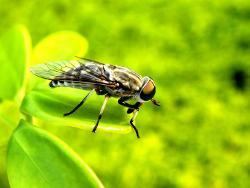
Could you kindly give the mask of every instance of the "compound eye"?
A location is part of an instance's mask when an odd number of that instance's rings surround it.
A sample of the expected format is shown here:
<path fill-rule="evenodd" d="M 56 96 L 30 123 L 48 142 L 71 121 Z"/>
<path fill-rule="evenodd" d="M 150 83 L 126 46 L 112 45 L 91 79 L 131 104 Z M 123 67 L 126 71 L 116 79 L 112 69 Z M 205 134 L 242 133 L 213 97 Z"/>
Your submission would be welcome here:
<path fill-rule="evenodd" d="M 151 81 L 147 81 L 149 82 L 145 85 L 140 94 L 140 98 L 145 101 L 147 101 L 151 99 L 152 99 L 155 94 L 156 90 L 154 83 L 150 80 Z"/>

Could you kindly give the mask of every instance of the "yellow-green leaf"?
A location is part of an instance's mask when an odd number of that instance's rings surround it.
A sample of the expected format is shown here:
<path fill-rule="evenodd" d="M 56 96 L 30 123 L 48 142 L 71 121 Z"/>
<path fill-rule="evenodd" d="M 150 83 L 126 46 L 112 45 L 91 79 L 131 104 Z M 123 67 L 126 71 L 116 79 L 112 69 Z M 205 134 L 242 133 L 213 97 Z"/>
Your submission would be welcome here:
<path fill-rule="evenodd" d="M 41 85 L 41 86 L 34 89 L 26 95 L 21 106 L 21 111 L 25 114 L 27 114 L 43 120 L 43 121 L 58 125 L 65 126 L 69 126 L 76 127 L 82 129 L 88 129 L 90 133 L 97 119 L 104 97 L 93 94 L 80 109 L 72 115 L 64 117 L 63 114 L 73 109 L 83 98 L 88 92 L 80 90 L 69 88 L 56 88 L 52 89 L 45 85 L 46 86 Z M 117 99 L 111 98 L 107 105 L 97 131 L 113 132 L 125 134 L 130 132 L 131 130 L 127 116 L 120 105 L 117 104 Z"/>
<path fill-rule="evenodd" d="M 27 65 L 29 60 L 31 48 L 31 41 L 28 32 L 24 26 L 19 25 L 19 26 L 14 27 L 7 31 L 0 39 L 0 76 L 1 74 L 0 85 L 1 90 L 0 94 L 0 98 L 5 99 L 13 99 L 16 95 L 20 88 L 22 87 L 24 79 L 26 65 Z"/>
<path fill-rule="evenodd" d="M 43 39 L 34 47 L 33 54 L 32 64 L 43 63 L 45 63 L 49 61 L 68 60 L 69 60 L 75 57 L 75 56 L 79 56 L 83 57 L 86 53 L 88 48 L 88 43 L 86 39 L 84 37 L 77 33 L 72 31 L 60 31 L 47 36 Z"/>

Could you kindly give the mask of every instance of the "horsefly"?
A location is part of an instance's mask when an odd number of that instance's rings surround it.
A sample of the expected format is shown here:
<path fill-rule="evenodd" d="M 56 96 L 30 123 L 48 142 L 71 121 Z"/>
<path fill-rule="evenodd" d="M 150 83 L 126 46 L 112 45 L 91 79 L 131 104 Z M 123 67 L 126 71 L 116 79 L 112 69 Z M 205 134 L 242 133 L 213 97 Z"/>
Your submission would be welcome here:
<path fill-rule="evenodd" d="M 78 105 L 69 112 L 64 114 L 65 117 L 75 112 L 88 98 L 95 90 L 97 95 L 104 95 L 105 97 L 97 120 L 92 132 L 96 132 L 99 122 L 102 117 L 103 112 L 110 97 L 119 97 L 118 103 L 123 106 L 127 107 L 127 114 L 133 113 L 130 123 L 135 132 L 137 137 L 139 138 L 139 133 L 134 123 L 140 107 L 144 102 L 151 101 L 155 105 L 159 106 L 159 103 L 153 98 L 156 92 L 156 87 L 153 80 L 148 76 L 143 77 L 128 68 L 101 63 L 96 61 L 84 58 L 79 58 L 79 60 L 64 61 L 58 62 L 51 62 L 44 64 L 39 64 L 34 66 L 30 70 L 33 74 L 39 77 L 50 80 L 49 86 L 52 88 L 59 87 L 71 87 L 86 90 L 90 90 L 89 92 Z M 133 98 L 137 102 L 133 104 L 126 103 Z"/>

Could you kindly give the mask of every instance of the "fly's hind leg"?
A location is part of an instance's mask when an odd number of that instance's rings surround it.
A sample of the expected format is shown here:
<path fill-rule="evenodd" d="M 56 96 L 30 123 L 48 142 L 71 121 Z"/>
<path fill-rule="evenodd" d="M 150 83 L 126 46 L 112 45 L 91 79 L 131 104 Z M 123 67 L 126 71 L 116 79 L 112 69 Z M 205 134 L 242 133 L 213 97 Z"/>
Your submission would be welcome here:
<path fill-rule="evenodd" d="M 140 138 L 139 133 L 136 127 L 133 122 L 134 122 L 136 117 L 138 113 L 138 110 L 134 110 L 133 112 L 133 116 L 130 121 L 130 123 L 136 134 L 137 138 Z"/>
<path fill-rule="evenodd" d="M 64 114 L 64 116 L 67 116 L 73 113 L 84 104 L 84 103 L 92 93 L 94 90 L 91 90 L 84 98 L 75 108 L 74 106 L 74 110 L 73 108 L 70 112 Z"/>
<path fill-rule="evenodd" d="M 97 121 L 92 131 L 93 132 L 95 133 L 98 126 L 99 122 L 102 117 L 103 112 L 106 106 L 108 100 L 110 96 L 109 95 L 105 95 L 105 98 L 100 111 Z"/>

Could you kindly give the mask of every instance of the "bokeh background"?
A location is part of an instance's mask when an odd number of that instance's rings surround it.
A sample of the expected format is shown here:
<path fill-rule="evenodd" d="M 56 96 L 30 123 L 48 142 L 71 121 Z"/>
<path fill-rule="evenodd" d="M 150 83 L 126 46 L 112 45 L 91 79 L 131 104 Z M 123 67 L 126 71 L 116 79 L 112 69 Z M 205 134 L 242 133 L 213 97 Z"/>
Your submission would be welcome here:
<path fill-rule="evenodd" d="M 136 122 L 142 138 L 137 140 L 133 131 L 127 134 L 103 133 L 93 134 L 88 130 L 82 130 L 70 127 L 58 127 L 45 124 L 43 128 L 58 136 L 76 151 L 95 172 L 106 187 L 188 187 L 192 188 L 205 187 L 231 188 L 250 187 L 250 55 L 250 4 L 248 0 L 224 0 L 220 1 L 200 0 L 189 1 L 185 0 L 165 1 L 167 0 L 141 1 L 126 0 L 122 1 L 109 0 L 85 1 L 66 0 L 44 1 L 32 0 L 10 1 L 0 0 L 0 33 L 4 33 L 8 28 L 17 23 L 25 25 L 30 33 L 33 47 L 43 38 L 51 33 L 63 30 L 71 30 L 80 33 L 88 42 L 88 49 L 86 57 L 108 63 L 128 67 L 143 75 L 149 75 L 154 79 L 157 86 L 157 93 L 155 97 L 161 102 L 162 107 L 158 108 L 149 103 L 144 105 L 140 112 Z M 0 187 L 8 187 L 5 171 L 1 170 Z M 103 97 L 98 104 L 87 103 L 95 108 L 97 115 Z M 105 118 L 105 113 L 102 122 L 114 122 L 109 118 Z M 114 106 L 118 102 L 114 99 L 109 102 Z M 121 111 L 122 107 L 116 106 L 116 110 Z M 78 112 L 79 116 L 84 116 L 84 112 Z M 125 108 L 122 113 L 125 118 L 126 114 Z M 107 113 L 111 110 L 108 106 Z M 1 79 L 6 75 L 0 75 Z"/>

